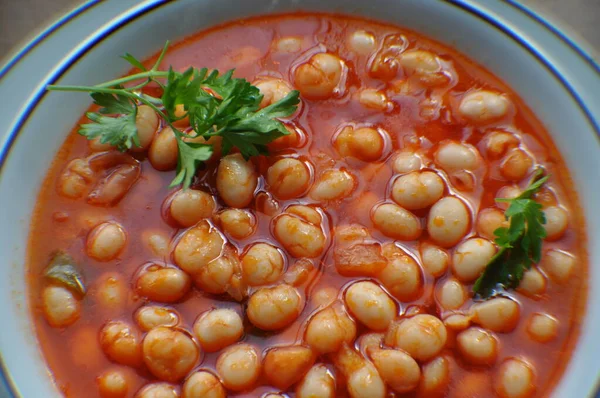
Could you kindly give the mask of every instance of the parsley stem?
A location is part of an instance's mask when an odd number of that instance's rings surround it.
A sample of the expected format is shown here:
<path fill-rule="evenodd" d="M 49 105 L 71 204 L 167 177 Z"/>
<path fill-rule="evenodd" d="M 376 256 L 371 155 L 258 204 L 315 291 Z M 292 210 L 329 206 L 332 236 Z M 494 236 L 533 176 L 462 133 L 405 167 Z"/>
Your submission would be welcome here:
<path fill-rule="evenodd" d="M 58 85 L 50 85 L 46 88 L 51 91 L 69 91 L 90 92 L 94 91 L 99 92 L 107 92 L 100 89 L 109 89 L 112 87 L 117 86 L 132 81 L 145 79 L 166 78 L 168 77 L 168 71 L 156 71 L 150 70 L 127 76 L 102 83 L 92 86 L 80 86 Z M 113 90 L 120 90 L 118 89 L 110 89 Z"/>

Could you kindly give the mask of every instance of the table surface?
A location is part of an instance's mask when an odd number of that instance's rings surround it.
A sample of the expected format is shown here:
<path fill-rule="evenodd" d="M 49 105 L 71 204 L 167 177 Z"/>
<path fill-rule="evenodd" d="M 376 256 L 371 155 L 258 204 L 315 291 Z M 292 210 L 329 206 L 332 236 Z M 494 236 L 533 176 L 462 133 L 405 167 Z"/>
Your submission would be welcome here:
<path fill-rule="evenodd" d="M 0 60 L 25 43 L 36 33 L 62 14 L 84 2 L 84 0 L 0 0 Z M 553 21 L 558 23 L 572 38 L 581 43 L 596 55 L 600 54 L 600 0 L 521 0 L 521 3 Z"/>

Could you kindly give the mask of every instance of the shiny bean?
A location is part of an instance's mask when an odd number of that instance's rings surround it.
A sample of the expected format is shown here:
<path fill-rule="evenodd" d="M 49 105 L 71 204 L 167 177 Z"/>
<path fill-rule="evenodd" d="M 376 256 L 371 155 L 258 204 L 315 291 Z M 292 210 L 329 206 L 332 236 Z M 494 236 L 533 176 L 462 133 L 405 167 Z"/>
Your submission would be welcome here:
<path fill-rule="evenodd" d="M 91 257 L 99 261 L 109 261 L 117 257 L 123 250 L 127 242 L 127 235 L 123 227 L 119 224 L 115 222 L 105 222 L 95 227 L 89 234 L 87 238 L 86 245 L 87 254 Z"/>
<path fill-rule="evenodd" d="M 179 398 L 180 396 L 177 387 L 168 383 L 157 382 L 159 383 L 152 383 L 148 384 L 141 389 L 136 393 L 135 398 Z"/>
<path fill-rule="evenodd" d="M 346 290 L 345 297 L 345 302 L 351 314 L 360 322 L 372 330 L 385 330 L 397 314 L 397 308 L 395 303 L 383 289 L 374 283 L 369 281 L 361 281 L 353 284 Z"/>
<path fill-rule="evenodd" d="M 174 259 L 176 264 L 185 272 L 191 274 L 196 274 L 210 262 L 214 260 L 220 256 L 223 250 L 224 240 L 220 233 L 206 221 L 202 221 L 194 227 L 185 232 L 177 244 L 174 250 Z"/>
<path fill-rule="evenodd" d="M 416 153 L 409 151 L 402 151 L 395 157 L 392 166 L 393 171 L 400 174 L 413 172 L 419 170 L 422 166 L 422 161 L 420 157 Z"/>
<path fill-rule="evenodd" d="M 64 287 L 54 285 L 50 285 L 45 287 L 42 293 L 42 304 L 44 316 L 49 324 L 53 327 L 61 328 L 69 326 L 79 319 L 81 312 L 81 305 L 79 301 L 71 291 Z"/>
<path fill-rule="evenodd" d="M 177 164 L 179 151 L 178 146 L 177 139 L 174 132 L 170 127 L 166 127 L 156 135 L 150 146 L 148 153 L 148 157 L 152 166 L 157 170 L 162 171 L 166 171 L 174 169 Z"/>
<path fill-rule="evenodd" d="M 311 368 L 298 385 L 296 392 L 296 398 L 334 398 L 336 393 L 335 381 L 331 374 L 325 365 L 321 364 L 317 364 Z"/>
<path fill-rule="evenodd" d="M 560 207 L 556 206 L 548 206 L 543 211 L 546 218 L 546 224 L 544 225 L 547 235 L 546 239 L 551 241 L 560 239 L 564 234 L 567 228 L 569 222 L 568 218 L 568 214 L 566 210 Z"/>
<path fill-rule="evenodd" d="M 127 394 L 129 386 L 126 378 L 123 372 L 118 370 L 110 370 L 105 372 L 96 379 L 98 385 L 99 393 L 102 398 L 124 398 Z"/>
<path fill-rule="evenodd" d="M 459 114 L 464 118 L 470 121 L 480 123 L 487 123 L 502 118 L 507 114 L 511 106 L 510 100 L 504 95 L 495 92 L 484 90 L 471 91 L 464 95 L 458 109 Z"/>
<path fill-rule="evenodd" d="M 422 293 L 423 283 L 423 276 L 420 268 L 416 261 L 403 250 L 390 243 L 383 246 L 383 254 L 388 263 L 382 270 L 375 275 L 384 286 L 393 296 L 402 301 L 410 301 L 416 299 Z"/>
<path fill-rule="evenodd" d="M 532 167 L 534 162 L 530 155 L 521 149 L 516 148 L 509 151 L 500 166 L 500 171 L 503 177 L 510 181 L 519 181 L 526 177 Z"/>
<path fill-rule="evenodd" d="M 573 274 L 577 265 L 575 257 L 569 253 L 561 250 L 551 249 L 544 253 L 541 263 L 541 267 L 549 276 L 553 281 L 564 284 L 568 282 Z"/>
<path fill-rule="evenodd" d="M 181 331 L 173 328 L 159 326 L 149 331 L 144 338 L 142 345 L 142 349 L 144 362 L 149 371 L 156 377 L 162 380 L 172 382 L 176 382 L 184 378 L 196 364 L 200 354 L 200 350 L 189 336 Z"/>
<path fill-rule="evenodd" d="M 474 365 L 490 365 L 495 362 L 498 354 L 498 347 L 497 339 L 490 333 L 482 329 L 473 327 L 459 333 L 456 339 L 459 352 L 466 361 Z"/>
<path fill-rule="evenodd" d="M 192 374 L 185 382 L 182 389 L 182 398 L 226 398 L 227 394 L 223 386 L 217 377 L 208 371 L 201 370 Z"/>
<path fill-rule="evenodd" d="M 375 227 L 385 235 L 394 239 L 407 241 L 411 240 L 415 240 L 419 238 L 422 232 L 422 228 L 420 219 L 410 212 L 397 205 L 388 203 L 375 206 L 372 211 L 372 220 Z"/>
<path fill-rule="evenodd" d="M 343 157 L 354 157 L 362 161 L 369 162 L 374 161 L 380 158 L 384 155 L 385 145 L 385 138 L 389 134 L 383 130 L 370 127 L 355 128 L 351 126 L 345 126 L 334 138 L 334 146 L 338 152 Z"/>
<path fill-rule="evenodd" d="M 250 322 L 257 327 L 263 330 L 275 330 L 284 328 L 296 320 L 303 308 L 303 301 L 299 291 L 295 288 L 286 284 L 282 284 L 277 286 L 268 288 L 262 288 L 256 291 L 248 300 L 246 313 Z"/>
<path fill-rule="evenodd" d="M 274 219 L 274 234 L 279 243 L 293 256 L 298 258 L 302 257 L 313 258 L 320 256 L 325 248 L 326 238 L 320 226 L 320 224 L 316 225 L 300 218 L 285 213 Z"/>
<path fill-rule="evenodd" d="M 420 251 L 423 268 L 431 275 L 436 278 L 444 274 L 446 271 L 450 262 L 450 256 L 444 249 L 428 243 L 422 243 L 420 246 Z"/>
<path fill-rule="evenodd" d="M 345 73 L 345 65 L 343 61 L 335 55 L 328 53 L 319 53 L 314 55 L 306 62 L 297 67 L 294 73 L 294 85 L 300 92 L 302 96 L 312 100 L 320 100 L 327 99 L 345 89 L 341 86 L 343 82 L 342 80 Z"/>
<path fill-rule="evenodd" d="M 495 246 L 489 240 L 478 238 L 472 238 L 463 242 L 457 246 L 453 255 L 452 271 L 459 280 L 465 282 L 471 282 L 478 278 L 485 269 L 487 265 L 496 252 Z"/>
<path fill-rule="evenodd" d="M 310 171 L 304 162 L 294 158 L 283 158 L 271 165 L 267 171 L 267 181 L 270 190 L 275 197 L 282 199 L 291 199 L 301 196 L 309 187 L 311 176 Z"/>
<path fill-rule="evenodd" d="M 338 351 L 344 343 L 351 344 L 354 340 L 356 336 L 356 326 L 353 320 L 348 316 L 342 303 L 340 302 L 334 302 L 333 304 L 317 312 L 309 319 L 304 336 L 306 343 L 315 351 L 320 354 L 330 353 Z"/>
<path fill-rule="evenodd" d="M 263 96 L 263 98 L 260 104 L 260 108 L 266 107 L 281 100 L 287 96 L 292 90 L 291 85 L 287 82 L 281 79 L 275 78 L 262 78 L 252 83 L 254 86 L 258 88 L 260 92 Z"/>
<path fill-rule="evenodd" d="M 224 156 L 220 161 L 217 172 L 216 187 L 221 198 L 229 207 L 242 208 L 248 206 L 254 197 L 254 192 L 258 182 L 258 178 L 253 164 L 249 161 L 245 161 L 240 153 Z"/>
<path fill-rule="evenodd" d="M 357 184 L 354 176 L 344 169 L 328 169 L 321 173 L 314 185 L 309 195 L 314 199 L 320 201 L 326 201 L 341 200 L 351 195 L 355 189 Z"/>
<path fill-rule="evenodd" d="M 409 355 L 403 351 L 390 349 L 376 349 L 370 353 L 370 357 L 383 380 L 390 388 L 399 393 L 406 393 L 414 390 L 418 386 L 421 376 L 421 371 L 417 362 Z"/>
<path fill-rule="evenodd" d="M 445 310 L 452 310 L 460 308 L 466 301 L 468 297 L 468 293 L 465 288 L 459 281 L 452 279 L 447 279 L 440 285 L 437 291 L 437 300 L 441 307 Z"/>
<path fill-rule="evenodd" d="M 372 33 L 362 30 L 356 30 L 350 34 L 347 40 L 348 45 L 350 49 L 354 52 L 359 55 L 368 55 L 372 53 L 376 48 L 376 41 L 375 37 Z"/>
<path fill-rule="evenodd" d="M 452 196 L 447 196 L 436 202 L 432 207 L 429 213 L 427 223 L 427 228 L 430 238 L 443 247 L 451 247 L 461 240 L 467 232 L 470 224 L 470 217 L 469 212 L 464 202 L 457 198 Z"/>
<path fill-rule="evenodd" d="M 276 347 L 268 350 L 264 358 L 263 365 L 263 372 L 270 385 L 282 390 L 286 390 L 292 385 L 300 381 L 313 365 L 315 360 L 315 356 L 310 348 L 299 346 L 288 346 L 284 347 Z"/>
<path fill-rule="evenodd" d="M 394 201 L 403 208 L 410 210 L 422 209 L 430 206 L 440 199 L 444 192 L 445 185 L 442 179 L 436 173 L 429 171 L 416 171 L 401 176 L 393 182 L 391 196 Z"/>
<path fill-rule="evenodd" d="M 389 330 L 385 340 L 392 346 L 403 350 L 416 360 L 425 361 L 434 357 L 444 348 L 447 338 L 447 332 L 445 326 L 439 319 L 434 316 L 426 314 L 419 314 L 403 320 L 397 325 Z"/>
<path fill-rule="evenodd" d="M 196 321 L 193 326 L 194 333 L 199 343 L 206 352 L 214 352 L 233 344 L 237 342 L 242 336 L 244 332 L 243 321 L 239 314 L 235 311 L 230 309 L 221 308 L 211 310 L 201 315 Z"/>
<path fill-rule="evenodd" d="M 479 156 L 477 150 L 473 147 L 469 145 L 455 142 L 449 142 L 441 145 L 435 154 L 435 163 L 447 172 L 451 172 L 463 170 L 474 170 L 479 165 Z"/>
<path fill-rule="evenodd" d="M 218 214 L 218 219 L 222 228 L 225 233 L 236 239 L 243 239 L 253 234 L 256 228 L 256 218 L 250 211 L 233 208 L 231 209 L 227 209 Z"/>
<path fill-rule="evenodd" d="M 165 303 L 171 303 L 179 301 L 191 288 L 191 279 L 186 273 L 175 267 L 167 267 L 156 264 L 151 264 L 143 267 L 138 276 L 135 283 L 135 287 L 138 294 L 153 301 Z"/>
<path fill-rule="evenodd" d="M 189 227 L 194 225 L 203 219 L 211 217 L 214 212 L 216 204 L 212 195 L 202 191 L 191 189 L 187 189 L 179 191 L 173 195 L 170 205 L 170 213 L 174 220 L 182 227 Z"/>
<path fill-rule="evenodd" d="M 175 310 L 160 306 L 150 305 L 148 306 L 144 306 L 138 309 L 134 315 L 137 324 L 141 330 L 147 332 L 154 328 L 161 326 L 173 327 L 178 325 L 180 321 L 180 316 Z"/>
<path fill-rule="evenodd" d="M 114 321 L 106 324 L 102 329 L 100 333 L 100 344 L 107 357 L 113 361 L 121 364 L 135 367 L 140 365 L 142 360 L 142 353 L 138 335 L 131 326 L 124 322 L 120 321 Z"/>
<path fill-rule="evenodd" d="M 541 343 L 546 343 L 555 339 L 558 333 L 558 320 L 549 314 L 541 313 L 534 313 L 530 318 L 527 327 L 527 331 L 530 337 L 534 340 Z"/>
<path fill-rule="evenodd" d="M 282 275 L 285 264 L 283 256 L 277 248 L 269 244 L 263 243 L 255 243 L 242 255 L 241 262 L 243 276 L 246 283 L 251 286 L 259 286 L 275 282 Z"/>
<path fill-rule="evenodd" d="M 159 124 L 159 118 L 155 111 L 149 105 L 141 105 L 137 107 L 136 121 L 137 135 L 139 142 L 139 147 L 137 146 L 132 147 L 132 151 L 139 152 L 147 150 L 150 146 L 153 140 Z"/>
<path fill-rule="evenodd" d="M 536 388 L 535 383 L 535 374 L 531 365 L 520 359 L 514 358 L 509 358 L 502 363 L 497 371 L 495 382 L 495 389 L 498 395 L 502 398 L 528 398 L 533 396 Z"/>
<path fill-rule="evenodd" d="M 256 382 L 261 372 L 261 367 L 260 356 L 257 350 L 252 346 L 248 344 L 236 344 L 224 350 L 217 359 L 216 366 L 217 372 L 226 388 L 233 391 L 240 391 L 250 389 Z"/>
<path fill-rule="evenodd" d="M 491 331 L 505 333 L 512 331 L 516 326 L 520 317 L 520 308 L 518 303 L 510 299 L 502 297 L 496 297 L 479 304 L 476 304 L 473 309 L 474 319 L 473 317 L 474 322 Z"/>

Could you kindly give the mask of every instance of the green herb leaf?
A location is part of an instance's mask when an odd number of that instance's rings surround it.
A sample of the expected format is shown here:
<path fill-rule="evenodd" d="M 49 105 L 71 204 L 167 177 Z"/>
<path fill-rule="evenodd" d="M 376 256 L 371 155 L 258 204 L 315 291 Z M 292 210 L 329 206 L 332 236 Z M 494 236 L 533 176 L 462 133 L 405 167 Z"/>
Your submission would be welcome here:
<path fill-rule="evenodd" d="M 494 294 L 501 287 L 505 289 L 513 289 L 517 287 L 522 279 L 525 271 L 531 268 L 533 263 L 537 263 L 541 260 L 542 246 L 543 240 L 546 236 L 544 225 L 546 221 L 541 205 L 530 198 L 542 187 L 549 177 L 544 175 L 544 171 L 540 169 L 535 174 L 530 184 L 518 197 L 511 199 L 497 199 L 498 202 L 503 202 L 511 204 L 505 212 L 506 217 L 510 222 L 509 227 L 498 228 L 494 233 L 496 237 L 495 241 L 500 249 L 487 265 L 484 271 L 474 284 L 473 291 L 478 297 L 488 297 Z"/>
<path fill-rule="evenodd" d="M 99 113 L 88 112 L 86 115 L 93 123 L 84 124 L 80 125 L 79 134 L 84 136 L 89 140 L 99 138 L 101 144 L 107 143 L 116 147 L 123 152 L 133 146 L 140 146 L 139 138 L 137 134 L 136 120 L 137 108 L 134 107 L 131 113 L 116 117 L 104 116 Z"/>
<path fill-rule="evenodd" d="M 128 62 L 133 66 L 143 71 L 147 71 L 147 68 L 142 64 L 143 63 L 129 53 L 127 53 L 121 57 L 126 60 Z"/>
<path fill-rule="evenodd" d="M 179 155 L 177 169 L 177 173 L 175 178 L 171 183 L 171 187 L 181 184 L 185 187 L 189 187 L 191 184 L 198 168 L 200 164 L 208 160 L 212 156 L 213 150 L 212 145 L 196 143 L 188 143 L 182 140 L 178 140 Z"/>
<path fill-rule="evenodd" d="M 202 137 L 207 140 L 214 136 L 222 136 L 222 153 L 227 154 L 233 147 L 238 148 L 245 158 L 267 153 L 267 144 L 277 138 L 289 134 L 279 118 L 288 117 L 296 111 L 300 94 L 295 90 L 281 100 L 261 110 L 260 105 L 263 98 L 259 89 L 244 79 L 233 77 L 233 69 L 221 74 L 215 70 L 190 68 L 183 72 L 178 72 L 171 68 L 167 71 L 157 70 L 167 52 L 168 41 L 150 71 L 136 58 L 129 53 L 122 57 L 142 72 L 93 86 L 49 86 L 48 90 L 90 92 L 95 103 L 101 107 L 98 112 L 86 114 L 92 123 L 80 125 L 79 133 L 89 139 L 99 138 L 101 143 L 108 143 L 124 151 L 139 143 L 135 121 L 138 103 L 149 105 L 173 130 L 178 142 L 179 152 L 177 174 L 171 185 L 182 184 L 184 188 L 189 187 L 199 166 L 213 154 L 211 145 L 185 142 L 186 138 Z M 151 98 L 138 91 L 151 83 L 158 85 L 163 91 L 161 98 Z M 187 117 L 192 131 L 181 132 L 172 124 Z M 175 116 L 177 106 L 183 106 L 183 115 Z M 139 83 L 132 87 L 122 86 L 132 82 Z"/>
<path fill-rule="evenodd" d="M 70 255 L 62 251 L 54 253 L 47 268 L 46 269 L 43 276 L 54 283 L 62 285 L 70 290 L 74 293 L 80 296 L 84 296 L 86 293 L 86 288 L 84 283 L 84 279 L 78 266 Z"/>

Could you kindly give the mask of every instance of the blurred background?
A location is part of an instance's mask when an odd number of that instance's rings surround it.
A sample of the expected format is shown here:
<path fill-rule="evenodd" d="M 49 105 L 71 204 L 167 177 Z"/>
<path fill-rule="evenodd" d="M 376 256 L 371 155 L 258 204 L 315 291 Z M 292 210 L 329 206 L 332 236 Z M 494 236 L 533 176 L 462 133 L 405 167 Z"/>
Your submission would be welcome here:
<path fill-rule="evenodd" d="M 67 11 L 86 1 L 84 0 L 0 0 L 0 60 L 16 48 L 21 46 L 42 28 Z M 600 54 L 600 0 L 520 0 L 520 2 L 552 21 L 556 21 L 573 39 L 581 42 L 585 41 L 595 51 L 596 55 Z M 478 0 L 482 2 L 504 0 Z"/>

